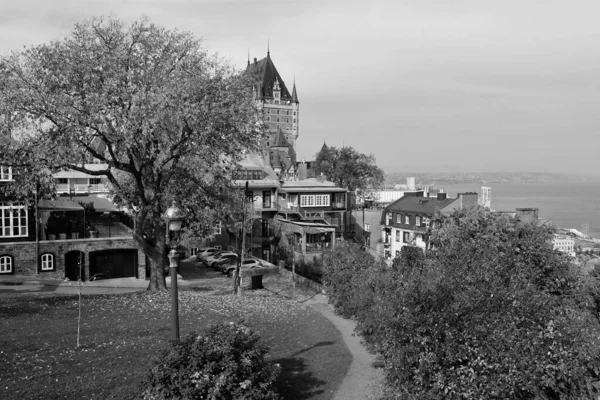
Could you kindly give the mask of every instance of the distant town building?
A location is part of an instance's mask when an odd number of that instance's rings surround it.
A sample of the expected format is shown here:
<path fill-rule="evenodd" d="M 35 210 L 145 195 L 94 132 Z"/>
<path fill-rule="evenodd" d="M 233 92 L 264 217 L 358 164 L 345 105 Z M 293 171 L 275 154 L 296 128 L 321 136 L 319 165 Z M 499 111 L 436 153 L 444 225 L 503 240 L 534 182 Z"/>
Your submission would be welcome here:
<path fill-rule="evenodd" d="M 426 249 L 428 245 L 425 240 L 424 235 L 430 225 L 432 219 L 437 211 L 447 215 L 457 209 L 472 207 L 477 205 L 477 193 L 461 193 L 455 198 L 448 198 L 446 193 L 438 193 L 435 198 L 424 196 L 424 190 L 412 192 L 406 192 L 405 195 L 385 208 L 381 216 L 381 233 L 384 246 L 384 256 L 389 259 L 399 256 L 402 247 L 410 245 Z"/>
<path fill-rule="evenodd" d="M 575 256 L 575 243 L 574 239 L 568 236 L 555 234 L 552 241 L 553 249 L 554 249 L 572 256 Z"/>
<path fill-rule="evenodd" d="M 491 209 L 491 187 L 483 186 L 481 188 L 481 194 L 479 200 L 479 205 L 480 205 L 485 208 L 490 209 Z"/>

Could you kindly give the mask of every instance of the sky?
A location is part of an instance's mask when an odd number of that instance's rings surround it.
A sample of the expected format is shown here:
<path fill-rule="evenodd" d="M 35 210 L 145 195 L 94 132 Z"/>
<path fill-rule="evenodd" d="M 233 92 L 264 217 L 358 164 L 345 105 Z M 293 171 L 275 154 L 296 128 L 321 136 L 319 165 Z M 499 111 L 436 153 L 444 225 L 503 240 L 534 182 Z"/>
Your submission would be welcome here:
<path fill-rule="evenodd" d="M 312 160 L 324 142 L 333 147 L 350 146 L 363 153 L 375 155 L 378 165 L 388 172 L 503 172 L 520 171 L 586 173 L 600 173 L 600 23 L 600 3 L 596 0 L 391 0 L 93 0 L 0 0 L 0 55 L 67 36 L 75 23 L 94 16 L 113 15 L 127 22 L 146 16 L 153 22 L 169 28 L 194 32 L 208 50 L 218 53 L 240 69 L 245 68 L 248 57 L 265 58 L 269 42 L 271 57 L 288 88 L 295 80 L 300 104 L 300 126 L 297 152 L 300 159 Z"/>

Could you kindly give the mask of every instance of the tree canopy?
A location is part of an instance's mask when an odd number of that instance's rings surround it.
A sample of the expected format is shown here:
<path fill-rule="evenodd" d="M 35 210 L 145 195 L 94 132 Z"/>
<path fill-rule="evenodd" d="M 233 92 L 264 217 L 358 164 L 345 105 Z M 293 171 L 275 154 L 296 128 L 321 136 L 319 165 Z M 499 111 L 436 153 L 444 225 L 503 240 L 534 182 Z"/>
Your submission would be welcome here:
<path fill-rule="evenodd" d="M 376 161 L 374 155 L 367 155 L 360 153 L 351 147 L 347 147 L 337 148 L 324 145 L 320 152 L 316 155 L 315 175 L 324 174 L 327 178 L 341 187 L 346 187 L 352 191 L 359 189 L 361 190 L 374 189 L 381 187 L 384 182 L 384 172 L 376 165 Z"/>
<path fill-rule="evenodd" d="M 0 103 L 0 131 L 10 131 L 10 138 L 0 138 L 0 163 L 22 169 L 41 164 L 50 171 L 66 168 L 109 179 L 114 199 L 133 213 L 135 222 L 134 238 L 152 261 L 151 289 L 165 288 L 162 264 L 165 257 L 165 226 L 161 216 L 173 200 L 179 201 L 188 216 L 187 228 L 200 233 L 210 230 L 216 217 L 227 213 L 227 204 L 232 198 L 232 173 L 239 158 L 258 145 L 263 128 L 248 79 L 216 55 L 210 55 L 192 34 L 158 26 L 143 18 L 127 26 L 117 18 L 94 18 L 77 24 L 69 36 L 61 40 L 29 48 L 6 57 L 3 62 L 2 99 Z M 90 161 L 106 164 L 106 168 L 99 170 L 85 168 Z"/>

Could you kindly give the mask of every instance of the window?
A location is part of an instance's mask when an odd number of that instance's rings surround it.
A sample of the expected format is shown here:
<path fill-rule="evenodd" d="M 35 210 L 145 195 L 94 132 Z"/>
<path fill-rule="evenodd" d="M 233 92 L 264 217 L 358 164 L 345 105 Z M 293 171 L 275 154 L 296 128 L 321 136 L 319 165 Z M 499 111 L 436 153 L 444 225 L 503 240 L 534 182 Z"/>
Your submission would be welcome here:
<path fill-rule="evenodd" d="M 370 232 L 370 225 L 369 223 L 365 223 L 364 231 L 365 229 L 365 231 Z"/>
<path fill-rule="evenodd" d="M 24 204 L 14 204 L 6 202 L 0 202 L 0 237 L 24 237 L 28 235 L 27 224 L 27 210 Z"/>
<path fill-rule="evenodd" d="M 12 181 L 12 171 L 11 167 L 1 166 L 0 167 L 0 181 Z"/>
<path fill-rule="evenodd" d="M 300 198 L 300 205 L 303 207 L 314 207 L 315 205 L 315 196 L 313 195 L 301 195 Z"/>
<path fill-rule="evenodd" d="M 280 122 L 280 118 L 278 117 L 277 116 L 276 122 Z"/>
<path fill-rule="evenodd" d="M 420 226 L 421 222 L 421 219 L 418 215 L 416 218 L 416 225 L 419 226 Z"/>
<path fill-rule="evenodd" d="M 280 114 L 280 110 L 278 110 L 276 112 L 278 116 Z"/>
<path fill-rule="evenodd" d="M 398 250 L 395 251 L 395 256 L 398 257 L 400 257 L 400 251 Z"/>
<path fill-rule="evenodd" d="M 296 119 L 294 117 L 293 121 L 294 125 L 296 123 Z"/>
<path fill-rule="evenodd" d="M 46 253 L 41 255 L 41 270 L 44 271 L 51 271 L 55 270 L 54 255 L 50 253 Z"/>
<path fill-rule="evenodd" d="M 58 178 L 57 182 L 59 183 L 57 184 L 68 184 L 69 182 L 68 183 L 68 178 Z"/>
<path fill-rule="evenodd" d="M 425 217 L 423 218 L 426 228 L 429 228 L 430 223 L 430 219 L 427 217 Z"/>
<path fill-rule="evenodd" d="M 12 273 L 13 271 L 13 257 L 9 255 L 2 255 L 4 256 L 0 256 L 0 274 L 5 274 Z"/>
<path fill-rule="evenodd" d="M 400 232 L 402 231 L 396 230 L 395 232 L 395 236 L 396 242 L 400 242 Z"/>
<path fill-rule="evenodd" d="M 408 232 L 404 232 L 403 235 L 403 243 L 409 243 L 410 241 L 410 233 Z"/>
<path fill-rule="evenodd" d="M 280 125 L 278 124 L 277 123 L 276 129 L 280 129 Z"/>
<path fill-rule="evenodd" d="M 330 205 L 330 194 L 324 195 L 300 195 L 300 207 L 324 207 Z"/>
<path fill-rule="evenodd" d="M 219 221 L 213 229 L 213 234 L 216 235 L 220 235 L 221 233 L 222 228 L 221 226 L 221 222 Z"/>
<path fill-rule="evenodd" d="M 288 123 L 290 122 L 290 118 L 288 116 L 286 119 L 287 124 Z"/>
<path fill-rule="evenodd" d="M 196 256 L 198 252 L 198 248 L 196 247 L 191 247 L 190 250 L 190 256 Z"/>
<path fill-rule="evenodd" d="M 266 119 L 267 122 L 270 122 L 270 116 L 267 116 Z"/>
<path fill-rule="evenodd" d="M 263 191 L 263 208 L 271 208 L 271 192 L 269 191 Z"/>
<path fill-rule="evenodd" d="M 410 224 L 410 219 L 408 215 L 406 215 L 405 218 L 405 224 Z"/>
<path fill-rule="evenodd" d="M 296 115 L 296 111 L 294 111 L 293 113 L 294 117 Z"/>
<path fill-rule="evenodd" d="M 402 223 L 402 216 L 401 214 L 397 214 L 397 217 L 396 222 L 398 223 Z"/>
<path fill-rule="evenodd" d="M 329 206 L 330 204 L 330 196 L 328 195 L 316 195 L 315 198 L 316 202 L 316 206 Z"/>
<path fill-rule="evenodd" d="M 392 215 L 394 214 L 390 213 L 386 213 L 386 225 L 391 225 L 392 217 L 393 219 Z"/>

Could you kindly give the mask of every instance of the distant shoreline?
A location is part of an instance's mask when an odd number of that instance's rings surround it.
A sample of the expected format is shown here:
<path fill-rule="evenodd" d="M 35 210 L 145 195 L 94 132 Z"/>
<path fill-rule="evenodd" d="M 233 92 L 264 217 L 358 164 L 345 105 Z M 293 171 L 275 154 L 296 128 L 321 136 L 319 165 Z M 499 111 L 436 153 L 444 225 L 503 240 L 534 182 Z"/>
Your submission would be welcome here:
<path fill-rule="evenodd" d="M 533 172 L 497 173 L 459 173 L 445 172 L 441 173 L 413 172 L 396 172 L 386 174 L 386 186 L 390 186 L 406 184 L 406 178 L 410 177 L 414 177 L 418 185 L 433 185 L 437 186 L 447 184 L 477 184 L 482 186 L 501 183 L 529 183 L 566 181 L 581 182 L 600 182 L 600 175 L 588 174 L 543 173 Z"/>

